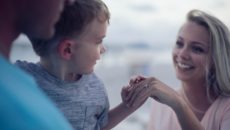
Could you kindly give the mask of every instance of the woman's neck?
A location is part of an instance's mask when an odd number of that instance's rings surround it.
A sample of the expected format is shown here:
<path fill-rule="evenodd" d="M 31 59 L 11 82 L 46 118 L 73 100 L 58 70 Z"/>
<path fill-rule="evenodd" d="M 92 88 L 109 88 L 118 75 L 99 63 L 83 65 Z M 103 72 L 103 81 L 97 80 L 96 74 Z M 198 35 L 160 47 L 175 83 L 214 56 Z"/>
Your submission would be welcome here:
<path fill-rule="evenodd" d="M 184 99 L 187 103 L 188 105 L 195 114 L 200 121 L 203 117 L 205 113 L 208 109 L 212 103 L 209 98 L 207 94 L 207 85 L 203 82 L 197 82 L 187 83 L 183 82 L 182 85 L 182 87 L 181 94 Z"/>
<path fill-rule="evenodd" d="M 190 83 L 186 82 L 182 82 L 182 86 L 183 90 L 187 96 L 188 93 L 188 97 L 190 94 L 192 99 L 193 97 L 194 99 L 198 98 L 202 98 L 202 99 L 207 96 L 206 92 L 207 84 L 206 86 L 205 82 L 188 82 Z M 194 96 L 195 95 L 197 96 Z"/>

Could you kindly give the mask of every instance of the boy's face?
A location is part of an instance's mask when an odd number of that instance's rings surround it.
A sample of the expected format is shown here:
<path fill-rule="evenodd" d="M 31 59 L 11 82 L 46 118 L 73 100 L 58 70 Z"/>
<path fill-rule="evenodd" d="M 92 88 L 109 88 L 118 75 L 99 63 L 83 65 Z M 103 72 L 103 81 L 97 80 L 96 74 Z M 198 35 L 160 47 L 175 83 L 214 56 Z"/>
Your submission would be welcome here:
<path fill-rule="evenodd" d="M 108 24 L 108 22 L 106 21 L 102 22 L 95 19 L 92 23 L 91 22 L 87 28 L 86 26 L 86 28 L 82 35 L 78 38 L 77 39 L 71 51 L 72 52 L 71 59 L 71 69 L 73 69 L 74 73 L 79 74 L 86 74 L 90 73 L 94 71 L 94 67 L 98 59 L 99 60 L 100 59 L 100 55 L 105 52 L 105 49 L 103 45 L 103 38 L 105 37 Z"/>

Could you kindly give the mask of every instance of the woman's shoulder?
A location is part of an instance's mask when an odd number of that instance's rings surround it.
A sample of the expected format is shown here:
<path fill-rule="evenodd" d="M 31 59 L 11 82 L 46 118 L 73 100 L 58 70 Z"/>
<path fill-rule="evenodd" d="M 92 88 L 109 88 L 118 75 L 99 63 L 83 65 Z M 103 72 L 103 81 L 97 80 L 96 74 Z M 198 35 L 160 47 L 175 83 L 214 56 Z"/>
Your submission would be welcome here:
<path fill-rule="evenodd" d="M 230 97 L 223 96 L 219 96 L 213 103 L 208 110 L 205 115 L 203 119 L 202 120 L 202 125 L 206 127 L 204 128 L 211 129 L 217 129 L 223 126 L 225 126 L 225 124 L 223 124 L 225 121 L 230 119 Z M 225 123 L 229 124 L 229 122 L 227 122 Z M 230 125 L 226 125 L 228 126 Z"/>
<path fill-rule="evenodd" d="M 217 103 L 215 104 L 219 104 L 217 105 L 222 107 L 220 108 L 225 108 L 223 109 L 230 111 L 230 96 L 219 96 L 217 99 Z"/>

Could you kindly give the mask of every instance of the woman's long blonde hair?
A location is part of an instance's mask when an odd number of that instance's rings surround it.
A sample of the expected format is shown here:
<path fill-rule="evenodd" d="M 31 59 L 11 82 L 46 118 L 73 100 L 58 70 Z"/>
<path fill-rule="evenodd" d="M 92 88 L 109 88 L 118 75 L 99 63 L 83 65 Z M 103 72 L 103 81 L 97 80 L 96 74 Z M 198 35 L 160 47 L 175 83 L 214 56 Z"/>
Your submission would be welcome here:
<path fill-rule="evenodd" d="M 206 80 L 208 85 L 207 89 L 207 93 L 210 97 L 210 91 L 214 92 L 214 94 L 218 96 L 219 95 L 230 96 L 230 33 L 228 27 L 222 22 L 217 18 L 211 15 L 199 10 L 191 10 L 187 15 L 187 20 L 193 22 L 197 23 L 199 25 L 203 26 L 209 31 L 210 35 L 210 64 L 207 68 Z"/>

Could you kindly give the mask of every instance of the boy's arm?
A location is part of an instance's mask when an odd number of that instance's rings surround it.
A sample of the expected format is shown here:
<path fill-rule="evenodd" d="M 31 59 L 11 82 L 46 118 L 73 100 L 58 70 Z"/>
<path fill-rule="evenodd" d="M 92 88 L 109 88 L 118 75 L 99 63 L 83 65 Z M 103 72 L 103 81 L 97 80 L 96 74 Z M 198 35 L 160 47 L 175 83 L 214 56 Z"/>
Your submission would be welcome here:
<path fill-rule="evenodd" d="M 126 102 L 127 96 L 130 90 L 132 90 L 131 87 L 132 86 L 125 86 L 127 87 L 123 87 L 121 94 L 122 99 L 122 103 L 121 103 L 117 106 L 111 110 L 109 111 L 108 116 L 108 121 L 107 125 L 101 130 L 109 130 L 116 126 L 118 124 L 132 113 L 136 110 L 145 102 L 147 98 L 140 102 L 140 104 L 131 106 L 128 106 Z"/>
<path fill-rule="evenodd" d="M 109 130 L 116 126 L 118 124 L 123 120 L 137 109 L 129 107 L 126 106 L 125 103 L 121 102 L 123 103 L 121 103 L 117 106 L 111 110 L 109 112 L 108 117 L 108 121 L 107 125 L 101 130 Z"/>

